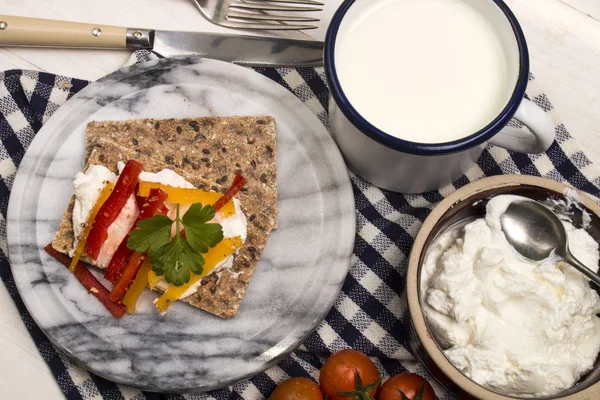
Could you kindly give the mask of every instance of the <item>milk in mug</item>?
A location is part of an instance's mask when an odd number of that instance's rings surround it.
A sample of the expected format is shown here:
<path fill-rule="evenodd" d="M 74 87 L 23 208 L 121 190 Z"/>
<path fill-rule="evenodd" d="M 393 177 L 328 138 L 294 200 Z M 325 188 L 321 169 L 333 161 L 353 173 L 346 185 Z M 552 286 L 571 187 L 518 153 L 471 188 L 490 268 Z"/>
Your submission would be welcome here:
<path fill-rule="evenodd" d="M 340 26 L 335 51 L 335 64 L 341 88 L 351 104 L 366 120 L 387 134 L 412 142 L 425 143 L 443 143 L 467 137 L 488 125 L 505 107 L 514 89 L 506 55 L 492 24 L 464 0 L 363 0 L 355 3 L 350 11 L 354 16 Z"/>

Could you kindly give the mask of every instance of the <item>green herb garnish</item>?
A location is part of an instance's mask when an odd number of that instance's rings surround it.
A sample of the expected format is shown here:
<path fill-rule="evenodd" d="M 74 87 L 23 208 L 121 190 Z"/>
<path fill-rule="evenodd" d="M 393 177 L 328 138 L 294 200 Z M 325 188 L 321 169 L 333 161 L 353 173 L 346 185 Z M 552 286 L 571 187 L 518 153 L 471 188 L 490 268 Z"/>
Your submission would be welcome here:
<path fill-rule="evenodd" d="M 177 286 L 181 286 L 190 281 L 191 272 L 197 275 L 203 272 L 204 259 L 201 253 L 207 253 L 210 247 L 214 247 L 223 240 L 222 225 L 215 223 L 208 223 L 215 215 L 216 211 L 214 207 L 197 203 L 192 205 L 188 211 L 180 218 L 180 205 L 176 204 L 176 219 L 172 220 L 165 216 L 159 215 L 139 221 L 127 241 L 127 247 L 138 253 L 147 253 L 152 264 L 153 272 L 159 276 L 164 275 L 167 283 Z M 172 223 L 176 223 L 175 236 L 171 239 Z M 185 236 L 180 233 L 180 224 L 184 226 Z"/>
<path fill-rule="evenodd" d="M 208 252 L 209 247 L 213 247 L 224 239 L 222 225 L 213 223 L 206 223 L 214 218 L 216 211 L 214 207 L 209 205 L 203 207 L 199 202 L 191 206 L 182 219 L 187 240 L 190 246 L 198 252 L 203 253 Z"/>
<path fill-rule="evenodd" d="M 171 235 L 172 220 L 166 216 L 160 215 L 155 215 L 153 217 L 141 220 L 137 222 L 136 227 L 132 232 L 127 242 L 127 247 L 131 250 L 140 253 L 152 252 L 170 241 Z"/>

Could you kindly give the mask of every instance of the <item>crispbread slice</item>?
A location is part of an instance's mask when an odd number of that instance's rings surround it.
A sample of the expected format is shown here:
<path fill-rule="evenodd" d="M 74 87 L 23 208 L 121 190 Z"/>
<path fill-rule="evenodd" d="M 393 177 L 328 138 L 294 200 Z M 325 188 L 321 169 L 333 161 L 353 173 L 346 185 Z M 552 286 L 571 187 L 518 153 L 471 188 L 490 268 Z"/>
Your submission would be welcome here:
<path fill-rule="evenodd" d="M 247 178 L 246 193 L 253 198 L 260 199 L 262 207 L 260 212 L 273 218 L 273 226 L 276 227 L 277 213 L 276 203 L 277 195 L 276 170 L 276 140 L 275 119 L 267 116 L 236 116 L 234 117 L 207 117 L 192 119 L 168 119 L 162 120 L 148 119 L 121 121 L 94 121 L 89 123 L 86 132 L 87 141 L 86 150 L 87 154 L 99 139 L 107 139 L 140 153 L 160 160 L 170 169 L 176 168 L 195 176 L 203 177 L 208 183 L 205 189 L 217 191 L 220 186 L 230 184 L 236 171 L 240 172 Z"/>
<path fill-rule="evenodd" d="M 196 293 L 182 300 L 189 304 L 224 318 L 235 317 L 269 235 L 277 220 L 275 142 L 274 120 L 269 117 L 256 118 L 252 117 L 236 117 L 226 124 L 227 118 L 204 118 L 192 120 L 145 120 L 89 123 L 87 134 L 86 153 L 88 157 L 86 167 L 92 164 L 103 165 L 116 173 L 117 162 L 135 159 L 143 163 L 145 172 L 157 172 L 165 168 L 172 169 L 197 187 L 223 193 L 228 187 L 237 168 L 249 181 L 244 190 L 238 194 L 242 209 L 248 219 L 248 233 L 246 242 L 235 257 L 233 267 L 220 273 L 220 277 L 214 274 L 205 277 Z M 53 248 L 66 254 L 71 250 L 73 241 L 72 216 L 73 200 L 72 200 L 53 242 Z M 237 141 L 246 141 L 246 145 L 235 144 L 232 134 L 224 134 L 225 138 L 206 137 L 184 145 L 185 140 L 190 141 L 190 129 L 197 134 L 196 129 L 214 122 L 219 128 L 215 133 L 236 127 Z M 214 153 L 221 154 L 204 160 L 198 154 L 209 155 Z M 241 128 L 258 130 L 237 135 Z M 261 138 L 253 140 L 253 132 L 260 132 Z M 185 122 L 189 128 L 184 135 L 182 126 Z M 235 157 L 229 158 L 226 153 L 234 153 Z"/>
<path fill-rule="evenodd" d="M 84 172 L 91 164 L 102 165 L 109 169 L 113 173 L 118 174 L 117 162 L 121 161 L 125 162 L 129 159 L 134 159 L 144 163 L 144 170 L 148 172 L 157 172 L 165 168 L 162 162 L 151 157 L 143 157 L 138 153 L 115 143 L 109 140 L 99 138 L 95 144 L 90 147 L 90 151 L 84 167 Z M 74 205 L 75 198 L 73 195 L 66 212 L 63 216 L 59 229 L 53 241 L 53 246 L 56 250 L 68 254 L 73 249 L 74 233 L 72 222 L 72 212 Z M 208 183 L 206 180 L 186 173 L 173 167 L 174 171 L 181 175 L 196 187 L 205 187 Z M 91 263 L 89 259 L 83 259 Z"/>

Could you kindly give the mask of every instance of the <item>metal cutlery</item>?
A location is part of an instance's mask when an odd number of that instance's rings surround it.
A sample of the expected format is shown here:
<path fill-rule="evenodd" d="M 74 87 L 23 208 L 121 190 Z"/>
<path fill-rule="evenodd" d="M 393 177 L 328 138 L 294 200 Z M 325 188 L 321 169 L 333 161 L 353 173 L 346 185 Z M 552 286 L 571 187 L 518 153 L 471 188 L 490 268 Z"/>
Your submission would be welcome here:
<path fill-rule="evenodd" d="M 323 3 L 313 0 L 193 0 L 205 18 L 218 25 L 238 29 L 263 30 L 305 30 L 319 28 L 315 25 L 310 23 L 318 22 L 320 18 L 292 15 L 293 13 L 322 11 Z"/>
<path fill-rule="evenodd" d="M 127 49 L 133 50 L 142 49 L 152 50 L 165 57 L 184 55 L 196 55 L 250 66 L 307 67 L 321 66 L 323 62 L 322 57 L 323 43 L 318 41 L 237 35 L 227 35 L 197 32 L 177 31 L 165 31 L 150 29 L 131 28 L 103 25 L 0 15 L 0 46 L 13 46 Z"/>
<path fill-rule="evenodd" d="M 543 205 L 535 201 L 514 201 L 500 217 L 501 228 L 507 240 L 519 254 L 528 259 L 536 261 L 541 261 L 553 256 L 561 259 L 575 268 L 600 287 L 600 276 L 577 259 L 570 250 L 568 236 L 564 227 L 557 215 Z"/>

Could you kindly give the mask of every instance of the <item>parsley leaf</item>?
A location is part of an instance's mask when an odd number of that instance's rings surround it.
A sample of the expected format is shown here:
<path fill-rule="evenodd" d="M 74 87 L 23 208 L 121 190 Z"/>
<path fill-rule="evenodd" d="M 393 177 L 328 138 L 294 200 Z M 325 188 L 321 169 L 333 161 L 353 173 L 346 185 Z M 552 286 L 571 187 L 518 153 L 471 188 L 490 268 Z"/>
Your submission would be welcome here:
<path fill-rule="evenodd" d="M 137 222 L 136 227 L 131 233 L 127 243 L 128 248 L 138 253 L 142 253 L 151 252 L 164 245 L 170 242 L 171 234 L 171 228 L 173 221 L 168 217 L 160 215 L 155 215 L 153 217 L 141 220 Z"/>
<path fill-rule="evenodd" d="M 192 205 L 181 219 L 179 215 L 180 205 L 176 205 L 177 214 L 175 220 L 159 215 L 138 221 L 127 242 L 127 247 L 140 254 L 147 253 L 152 264 L 152 271 L 159 276 L 164 275 L 166 282 L 179 287 L 190 281 L 191 273 L 198 275 L 202 274 L 205 261 L 201 253 L 206 253 L 210 247 L 214 247 L 223 240 L 223 232 L 221 224 L 208 223 L 214 216 L 216 212 L 215 207 L 208 205 L 204 207 L 198 203 Z M 175 236 L 171 241 L 172 223 L 176 223 Z M 185 236 L 181 235 L 180 228 L 182 223 L 185 230 Z"/>
<path fill-rule="evenodd" d="M 204 259 L 199 253 L 194 251 L 187 242 L 181 235 L 177 234 L 172 241 L 162 246 L 150 253 L 154 273 L 158 275 L 165 275 L 166 282 L 177 286 L 181 286 L 190 281 L 190 270 L 195 274 L 199 275 L 203 272 Z"/>
<path fill-rule="evenodd" d="M 215 223 L 206 223 L 215 217 L 216 209 L 210 205 L 203 206 L 199 202 L 192 205 L 182 218 L 187 241 L 191 247 L 197 252 L 203 253 L 207 253 L 210 247 L 214 247 L 224 239 L 222 225 Z"/>

